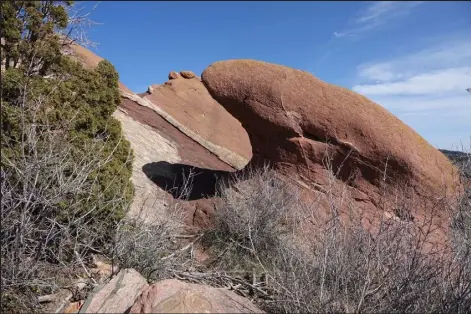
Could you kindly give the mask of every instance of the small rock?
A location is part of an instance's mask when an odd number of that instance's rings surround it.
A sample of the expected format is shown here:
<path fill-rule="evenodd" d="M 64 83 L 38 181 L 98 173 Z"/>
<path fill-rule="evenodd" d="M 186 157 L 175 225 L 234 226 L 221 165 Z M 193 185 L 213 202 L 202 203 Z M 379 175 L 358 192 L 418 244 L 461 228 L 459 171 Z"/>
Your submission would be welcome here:
<path fill-rule="evenodd" d="M 63 310 L 63 313 L 71 314 L 76 313 L 78 313 L 84 302 L 82 301 L 76 301 L 78 302 L 73 302 L 69 303 L 67 307 Z"/>
<path fill-rule="evenodd" d="M 231 291 L 225 289 L 215 288 L 209 286 L 183 282 L 176 279 L 167 279 L 154 284 L 143 291 L 130 310 L 130 313 L 265 313 L 259 309 L 249 300 L 238 295 Z"/>
<path fill-rule="evenodd" d="M 168 77 L 170 80 L 179 78 L 179 74 L 177 72 L 173 71 L 169 73 Z"/>
<path fill-rule="evenodd" d="M 133 269 L 124 269 L 117 274 L 114 278 L 105 285 L 97 287 L 87 299 L 83 306 L 81 308 L 79 313 L 124 313 L 131 307 L 139 294 L 148 287 L 147 281 L 139 273 Z"/>
<path fill-rule="evenodd" d="M 183 78 L 187 79 L 191 79 L 196 77 L 196 75 L 191 71 L 181 71 L 180 74 Z"/>
<path fill-rule="evenodd" d="M 105 279 L 110 278 L 112 274 L 116 274 L 119 270 L 117 265 L 112 265 L 107 262 L 100 257 L 96 255 L 92 255 L 93 260 L 93 264 L 94 266 L 95 267 L 91 268 L 91 273 L 96 276 L 94 276 L 101 284 Z"/>
<path fill-rule="evenodd" d="M 149 86 L 147 92 L 150 94 L 152 94 L 156 88 L 157 88 L 161 85 L 157 84 L 153 84 Z"/>

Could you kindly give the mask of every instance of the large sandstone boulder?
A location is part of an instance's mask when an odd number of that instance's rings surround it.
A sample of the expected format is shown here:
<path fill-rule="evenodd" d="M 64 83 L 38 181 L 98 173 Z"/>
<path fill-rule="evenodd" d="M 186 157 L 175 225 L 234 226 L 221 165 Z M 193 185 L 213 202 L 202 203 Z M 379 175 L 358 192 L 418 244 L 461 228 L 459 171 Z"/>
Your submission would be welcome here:
<path fill-rule="evenodd" d="M 148 287 L 139 297 L 131 308 L 130 313 L 264 313 L 248 300 L 238 295 L 231 291 L 224 289 L 213 288 L 208 286 L 183 282 L 175 279 L 167 279 L 159 282 Z"/>
<path fill-rule="evenodd" d="M 117 274 L 113 279 L 103 286 L 97 287 L 88 298 L 78 313 L 124 313 L 131 307 L 136 299 L 144 289 L 148 287 L 147 281 L 139 273 L 133 269 L 124 269 Z"/>
<path fill-rule="evenodd" d="M 213 63 L 202 73 L 202 81 L 212 96 L 217 101 L 242 123 L 249 135 L 254 155 L 258 161 L 270 161 L 279 171 L 305 185 L 318 188 L 328 184 L 327 168 L 324 162 L 326 153 L 331 156 L 332 167 L 340 182 L 346 182 L 355 193 L 354 198 L 362 202 L 377 202 L 380 194 L 380 186 L 384 178 L 389 187 L 408 187 L 408 191 L 424 198 L 443 196 L 445 191 L 450 195 L 456 188 L 455 176 L 456 170 L 447 158 L 412 129 L 381 106 L 358 94 L 347 89 L 326 83 L 306 72 L 282 66 L 254 60 L 230 60 Z"/>

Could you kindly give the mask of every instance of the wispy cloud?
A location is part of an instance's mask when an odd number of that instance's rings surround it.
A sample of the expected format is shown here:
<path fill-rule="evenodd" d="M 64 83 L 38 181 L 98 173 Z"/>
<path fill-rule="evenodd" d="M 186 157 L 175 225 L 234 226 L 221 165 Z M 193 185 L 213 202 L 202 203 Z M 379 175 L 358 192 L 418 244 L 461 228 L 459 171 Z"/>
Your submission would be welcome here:
<path fill-rule="evenodd" d="M 358 77 L 360 84 L 355 85 L 353 89 L 358 92 L 372 95 L 412 95 L 435 94 L 459 93 L 471 86 L 471 43 L 466 39 L 460 39 L 446 42 L 394 59 L 383 62 L 363 64 L 357 67 Z"/>
<path fill-rule="evenodd" d="M 377 1 L 369 4 L 364 9 L 357 13 L 356 17 L 349 22 L 350 26 L 343 30 L 333 33 L 334 37 L 338 38 L 357 37 L 367 32 L 378 28 L 396 18 L 409 14 L 414 7 L 423 3 L 423 1 L 398 2 L 394 1 Z"/>
<path fill-rule="evenodd" d="M 356 19 L 357 24 L 358 23 L 364 23 L 369 21 L 376 20 L 380 17 L 386 15 L 390 12 L 394 10 L 394 5 L 395 7 L 396 2 L 392 1 L 379 1 L 371 4 L 362 12 L 361 16 Z"/>
<path fill-rule="evenodd" d="M 375 72 L 373 77 L 383 79 L 383 83 L 378 82 L 377 84 L 360 85 L 354 86 L 354 90 L 360 93 L 371 95 L 429 95 L 433 94 L 438 95 L 458 93 L 465 91 L 471 84 L 471 67 L 460 67 L 456 68 L 450 68 L 422 73 L 408 78 L 404 73 L 397 73 L 388 71 L 382 72 Z M 396 81 L 390 81 L 395 78 L 399 79 Z"/>
<path fill-rule="evenodd" d="M 468 38 L 445 42 L 398 58 L 382 62 L 363 64 L 357 67 L 357 79 L 359 83 L 351 89 L 370 98 L 385 107 L 415 129 L 434 145 L 446 148 L 450 148 L 461 140 L 468 141 L 471 134 L 471 95 L 465 90 L 471 87 L 471 43 Z"/>
<path fill-rule="evenodd" d="M 448 40 L 398 58 L 384 62 L 363 64 L 358 67 L 358 72 L 361 79 L 372 81 L 390 81 L 413 76 L 427 71 L 438 70 L 446 68 L 453 68 L 471 64 L 471 43 L 468 38 L 457 38 L 452 40 Z"/>

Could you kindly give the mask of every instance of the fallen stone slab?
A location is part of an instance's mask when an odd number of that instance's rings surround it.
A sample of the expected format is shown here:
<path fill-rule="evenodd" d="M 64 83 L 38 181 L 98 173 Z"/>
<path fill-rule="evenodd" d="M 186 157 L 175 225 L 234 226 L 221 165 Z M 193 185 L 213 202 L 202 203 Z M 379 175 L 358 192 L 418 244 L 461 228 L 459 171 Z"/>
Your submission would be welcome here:
<path fill-rule="evenodd" d="M 139 274 L 135 269 L 123 269 L 115 277 L 106 284 L 97 287 L 86 300 L 78 313 L 123 313 L 128 311 L 142 291 L 148 287 L 146 279 Z"/>

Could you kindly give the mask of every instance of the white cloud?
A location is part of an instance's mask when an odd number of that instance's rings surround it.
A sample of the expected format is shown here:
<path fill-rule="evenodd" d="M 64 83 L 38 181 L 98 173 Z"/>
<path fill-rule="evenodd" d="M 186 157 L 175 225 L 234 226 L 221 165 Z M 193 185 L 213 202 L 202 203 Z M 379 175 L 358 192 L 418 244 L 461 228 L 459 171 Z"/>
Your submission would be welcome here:
<path fill-rule="evenodd" d="M 347 36 L 348 35 L 344 33 L 334 32 L 333 35 L 337 38 L 339 38 Z"/>
<path fill-rule="evenodd" d="M 359 84 L 353 86 L 353 90 L 368 97 L 374 101 L 382 105 L 421 134 L 432 144 L 441 148 L 449 148 L 456 147 L 462 140 L 465 144 L 470 140 L 471 132 L 471 94 L 465 90 L 471 87 L 471 43 L 467 38 L 446 42 L 397 58 L 383 62 L 363 64 L 357 67 L 357 77 Z"/>
<path fill-rule="evenodd" d="M 371 3 L 364 9 L 357 13 L 357 17 L 349 23 L 351 26 L 342 31 L 332 33 L 336 38 L 349 37 L 357 37 L 366 32 L 377 28 L 398 17 L 409 14 L 414 7 L 423 3 L 423 1 L 412 1 L 408 2 L 402 1 L 377 1 Z"/>
<path fill-rule="evenodd" d="M 459 95 L 451 96 L 441 96 L 443 97 L 432 95 L 411 97 L 403 96 L 369 96 L 366 94 L 361 93 L 374 100 L 391 111 L 402 116 L 433 116 L 436 111 L 446 110 L 446 115 L 453 115 L 458 112 L 465 113 L 468 111 L 471 115 L 471 95 L 467 94 L 464 92 Z M 470 123 L 470 132 L 471 130 L 471 121 Z"/>
<path fill-rule="evenodd" d="M 353 90 L 360 93 L 370 95 L 423 95 L 459 94 L 464 92 L 471 84 L 471 67 L 461 67 L 457 68 L 452 68 L 428 72 L 419 74 L 406 79 L 393 82 L 388 82 L 376 84 L 360 85 L 353 86 Z M 376 77 L 380 76 L 386 81 L 404 76 L 404 74 L 384 71 L 386 72 L 375 72 L 369 76 Z"/>
<path fill-rule="evenodd" d="M 382 16 L 386 15 L 393 10 L 396 4 L 396 2 L 392 1 L 376 1 L 378 2 L 374 2 L 368 6 L 356 20 L 357 23 L 365 23 L 379 18 Z"/>
<path fill-rule="evenodd" d="M 360 70 L 359 76 L 376 81 L 390 81 L 397 78 L 394 76 L 396 75 L 393 71 L 392 65 L 388 63 L 378 63 L 380 64 L 376 64 L 368 66 L 363 66 L 362 69 L 358 69 Z"/>
<path fill-rule="evenodd" d="M 358 67 L 359 75 L 361 79 L 377 81 L 390 81 L 406 77 L 410 77 L 428 71 L 437 70 L 447 68 L 471 65 L 471 41 L 465 38 L 452 41 L 448 41 L 395 59 L 386 62 L 363 64 Z"/>

